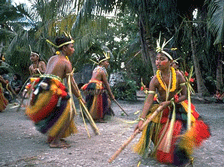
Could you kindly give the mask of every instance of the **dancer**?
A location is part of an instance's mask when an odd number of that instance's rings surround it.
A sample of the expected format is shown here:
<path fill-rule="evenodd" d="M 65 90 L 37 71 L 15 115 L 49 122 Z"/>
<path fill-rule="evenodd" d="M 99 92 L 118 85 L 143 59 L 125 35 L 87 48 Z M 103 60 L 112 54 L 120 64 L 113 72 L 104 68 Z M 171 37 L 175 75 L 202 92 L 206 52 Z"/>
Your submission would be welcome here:
<path fill-rule="evenodd" d="M 156 65 L 158 69 L 149 86 L 149 94 L 145 102 L 140 120 L 135 129 L 142 130 L 140 128 L 145 120 L 147 118 L 161 105 L 163 110 L 143 129 L 142 136 L 139 141 L 135 146 L 134 150 L 141 155 L 147 155 L 149 154 L 154 157 L 160 162 L 180 166 L 191 162 L 192 158 L 191 156 L 194 148 L 200 146 L 203 140 L 207 139 L 210 135 L 209 128 L 202 120 L 199 115 L 195 110 L 194 105 L 182 105 L 182 102 L 187 99 L 188 94 L 187 93 L 186 83 L 184 77 L 171 66 L 173 59 L 170 53 L 170 49 L 164 48 L 167 43 L 163 43 L 162 47 L 160 47 L 160 38 L 157 42 L 157 48 Z M 150 149 L 152 141 L 154 146 Z M 154 99 L 156 92 L 158 97 Z M 190 110 L 188 110 L 189 106 L 190 106 Z"/>
<path fill-rule="evenodd" d="M 106 113 L 107 114 L 111 115 L 112 109 L 110 108 L 111 104 L 111 101 L 107 95 L 107 91 L 112 101 L 114 98 L 114 96 L 109 85 L 108 80 L 107 81 L 108 75 L 106 69 L 107 69 L 109 65 L 109 61 L 108 61 L 110 58 L 109 53 L 104 53 L 106 54 L 102 55 L 93 54 L 93 57 L 95 57 L 98 59 L 96 63 L 94 60 L 94 63 L 98 64 L 98 65 L 93 71 L 91 80 L 81 88 L 84 92 L 86 96 L 86 100 L 88 109 L 92 117 L 95 121 L 95 122 L 106 123 L 103 119 Z"/>
<path fill-rule="evenodd" d="M 30 59 L 32 63 L 29 67 L 30 76 L 39 76 L 39 75 L 44 73 L 46 70 L 46 66 L 45 62 L 40 60 L 40 57 L 38 53 L 32 52 L 31 51 Z"/>
<path fill-rule="evenodd" d="M 3 86 L 1 85 L 7 85 L 8 84 L 7 81 L 6 82 L 0 74 L 0 112 L 2 112 L 6 107 L 8 103 L 8 101 L 4 96 Z"/>
<path fill-rule="evenodd" d="M 56 55 L 51 57 L 48 62 L 45 74 L 40 76 L 39 78 L 30 78 L 31 81 L 29 87 L 32 91 L 30 102 L 29 106 L 26 109 L 26 113 L 31 119 L 35 124 L 37 130 L 44 134 L 46 133 L 48 136 L 47 142 L 51 148 L 67 148 L 71 146 L 62 138 L 67 137 L 77 132 L 73 119 L 74 113 L 72 110 L 70 100 L 69 102 L 70 97 L 68 94 L 66 87 L 62 84 L 62 79 L 66 78 L 66 79 L 71 81 L 72 92 L 77 98 L 85 103 L 81 96 L 79 90 L 74 86 L 75 84 L 74 78 L 72 76 L 72 66 L 67 56 L 71 56 L 74 52 L 73 45 L 74 41 L 68 37 L 62 37 L 55 38 L 56 45 L 54 45 L 58 50 Z"/>

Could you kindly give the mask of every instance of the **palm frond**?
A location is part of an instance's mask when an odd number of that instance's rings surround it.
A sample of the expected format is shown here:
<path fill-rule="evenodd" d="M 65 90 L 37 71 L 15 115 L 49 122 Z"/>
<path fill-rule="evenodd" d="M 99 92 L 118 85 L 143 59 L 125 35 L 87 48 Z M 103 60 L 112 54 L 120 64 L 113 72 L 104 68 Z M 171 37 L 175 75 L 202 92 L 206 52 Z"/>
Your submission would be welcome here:
<path fill-rule="evenodd" d="M 209 7 L 208 15 L 209 17 L 208 26 L 210 30 L 215 37 L 216 38 L 214 42 L 214 44 L 217 44 L 222 42 L 224 38 L 224 1 L 222 0 L 212 0 L 209 4 L 208 9 Z"/>

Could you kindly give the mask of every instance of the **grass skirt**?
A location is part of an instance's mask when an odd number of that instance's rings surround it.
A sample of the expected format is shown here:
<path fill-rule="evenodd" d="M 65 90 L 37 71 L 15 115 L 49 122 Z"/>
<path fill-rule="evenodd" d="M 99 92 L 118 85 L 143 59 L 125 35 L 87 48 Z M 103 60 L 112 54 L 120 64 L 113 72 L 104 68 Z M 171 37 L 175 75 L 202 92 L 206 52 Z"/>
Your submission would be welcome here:
<path fill-rule="evenodd" d="M 150 150 L 151 155 L 156 158 L 159 162 L 164 163 L 176 165 L 182 165 L 188 162 L 193 152 L 193 149 L 201 145 L 203 140 L 207 139 L 210 135 L 209 128 L 202 120 L 199 115 L 196 111 L 194 106 L 191 104 L 191 128 L 187 131 L 187 101 L 185 101 L 180 104 L 176 104 L 175 118 L 173 124 L 171 120 L 172 116 L 172 108 L 167 108 L 153 119 L 154 120 L 147 125 L 143 130 L 142 135 L 138 143 L 134 146 L 134 151 L 142 155 L 148 155 Z M 156 110 L 159 105 L 155 103 L 150 112 L 147 117 L 148 117 Z M 151 142 L 154 144 L 152 151 L 150 146 L 152 146 Z"/>
<path fill-rule="evenodd" d="M 0 82 L 0 112 L 2 112 L 6 107 L 8 103 L 8 101 L 4 96 L 3 88 Z"/>
<path fill-rule="evenodd" d="M 69 98 L 70 98 L 65 87 L 57 78 L 51 77 L 52 78 L 44 77 L 39 78 L 32 78 L 29 86 L 32 91 L 29 104 L 26 109 L 26 113 L 34 123 L 37 130 L 42 133 L 48 135 L 48 141 L 51 142 L 59 134 L 61 130 L 69 120 L 70 124 L 64 132 L 62 138 L 68 137 L 72 134 L 77 132 L 77 130 L 73 120 L 71 120 L 71 112 Z"/>
<path fill-rule="evenodd" d="M 90 80 L 90 82 L 86 84 L 81 88 L 86 96 L 86 99 L 87 107 L 91 115 L 94 120 L 103 119 L 105 114 L 109 113 L 108 112 L 108 99 L 106 91 L 103 85 L 102 81 L 94 80 Z"/>

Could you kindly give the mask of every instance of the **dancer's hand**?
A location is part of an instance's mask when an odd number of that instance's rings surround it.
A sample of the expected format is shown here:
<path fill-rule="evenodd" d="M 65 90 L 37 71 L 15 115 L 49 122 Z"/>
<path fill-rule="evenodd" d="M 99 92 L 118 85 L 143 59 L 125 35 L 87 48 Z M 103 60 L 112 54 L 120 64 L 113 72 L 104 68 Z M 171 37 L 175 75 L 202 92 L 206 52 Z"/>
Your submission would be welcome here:
<path fill-rule="evenodd" d="M 165 102 L 161 102 L 160 105 L 161 107 L 162 105 L 162 109 L 164 109 L 168 107 L 171 103 L 170 101 L 163 101 Z M 162 111 L 162 110 L 161 109 L 161 111 Z"/>
<path fill-rule="evenodd" d="M 138 128 L 140 132 L 141 131 L 143 130 L 141 128 L 144 122 L 143 120 L 140 120 L 136 126 L 134 130 L 135 132 Z"/>
<path fill-rule="evenodd" d="M 114 95 L 111 95 L 111 99 L 114 100 L 115 99 Z"/>
<path fill-rule="evenodd" d="M 86 101 L 82 98 L 78 99 L 83 102 L 85 105 L 86 103 Z"/>

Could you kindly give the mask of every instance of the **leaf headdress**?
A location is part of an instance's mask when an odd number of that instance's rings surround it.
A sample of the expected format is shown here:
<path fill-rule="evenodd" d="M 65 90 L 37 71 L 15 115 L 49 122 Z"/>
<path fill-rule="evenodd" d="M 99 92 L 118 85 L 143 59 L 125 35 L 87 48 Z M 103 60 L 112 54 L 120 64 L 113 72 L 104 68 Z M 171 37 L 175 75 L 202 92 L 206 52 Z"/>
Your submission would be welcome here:
<path fill-rule="evenodd" d="M 57 48 L 57 49 L 62 47 L 63 46 L 74 43 L 75 42 L 71 36 L 71 34 L 69 33 L 64 32 L 65 36 L 71 39 L 71 40 L 63 43 L 58 46 L 54 44 L 54 43 L 47 39 L 46 40 L 47 42 L 56 48 Z"/>
<path fill-rule="evenodd" d="M 172 56 L 167 52 L 164 50 L 165 47 L 173 38 L 174 37 L 170 38 L 167 42 L 165 38 L 164 41 L 162 45 L 160 47 L 161 39 L 161 34 L 160 32 L 159 39 L 156 40 L 157 47 L 156 48 L 156 52 L 158 53 L 162 53 L 166 55 L 170 60 L 173 60 Z M 177 50 L 177 48 L 170 48 L 170 50 L 171 50 L 174 51 L 172 50 Z"/>

